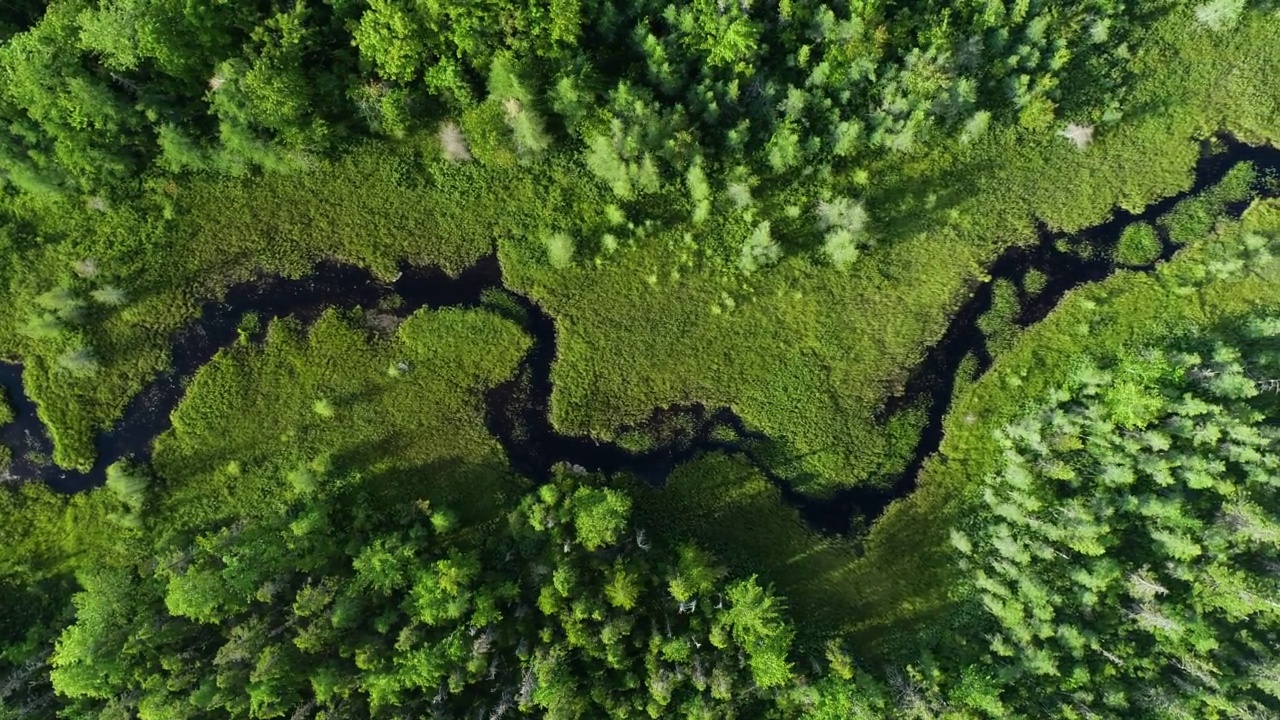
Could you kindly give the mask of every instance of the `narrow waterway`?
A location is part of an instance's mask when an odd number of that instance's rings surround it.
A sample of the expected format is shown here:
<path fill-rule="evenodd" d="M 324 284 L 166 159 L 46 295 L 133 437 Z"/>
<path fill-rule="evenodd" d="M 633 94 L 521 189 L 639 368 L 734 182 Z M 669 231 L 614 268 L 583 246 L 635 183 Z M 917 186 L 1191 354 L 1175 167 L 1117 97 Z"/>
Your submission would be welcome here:
<path fill-rule="evenodd" d="M 662 484 L 674 468 L 704 452 L 743 452 L 759 466 L 813 529 L 834 535 L 871 524 L 892 501 L 911 492 L 922 464 L 941 444 L 944 420 L 964 358 L 974 356 L 981 372 L 991 362 L 978 321 L 992 306 L 993 282 L 981 284 L 954 315 L 947 331 L 912 374 L 900 396 L 890 398 L 880 414 L 883 421 L 905 408 L 923 403 L 929 416 L 908 467 L 885 487 L 849 489 L 824 498 L 804 497 L 768 469 L 763 457 L 777 457 L 769 438 L 751 430 L 731 410 L 693 405 L 659 409 L 636 430 L 657 440 L 645 451 L 558 432 L 549 421 L 552 364 L 557 350 L 555 322 L 533 303 L 504 289 L 497 259 L 488 256 L 455 278 L 432 268 L 405 267 L 395 282 L 380 282 L 368 272 L 353 266 L 323 262 L 305 279 L 269 278 L 232 287 L 223 300 L 204 305 L 200 318 L 174 336 L 171 369 L 154 379 L 127 407 L 120 422 L 97 438 L 97 461 L 89 472 L 68 471 L 51 464 L 52 444 L 23 386 L 21 366 L 0 364 L 0 380 L 18 419 L 0 429 L 0 439 L 15 456 L 8 470 L 10 481 L 42 481 L 62 492 L 78 492 L 104 483 L 106 466 L 124 458 L 148 461 L 153 440 L 170 428 L 170 415 L 183 396 L 186 382 L 222 348 L 236 341 L 243 316 L 257 313 L 264 327 L 270 320 L 288 315 L 309 321 L 328 308 L 380 310 L 403 317 L 424 307 L 480 307 L 494 292 L 509 295 L 509 315 L 533 337 L 533 345 L 514 378 L 488 392 L 485 419 L 518 473 L 537 480 L 548 478 L 554 464 L 563 462 L 606 473 L 629 472 L 653 484 Z M 1024 300 L 1016 324 L 1024 327 L 1041 319 L 1074 287 L 1105 278 L 1116 269 L 1110 257 L 1122 230 L 1134 221 L 1155 222 L 1183 198 L 1215 183 L 1238 161 L 1253 161 L 1262 171 L 1280 171 L 1280 151 L 1229 143 L 1224 152 L 1204 156 L 1192 190 L 1154 204 L 1138 214 L 1122 212 L 1094 228 L 1071 235 L 1094 250 L 1086 257 L 1059 248 L 1061 237 L 1045 231 L 1036 247 L 1011 247 L 992 264 L 990 277 L 1019 283 L 1030 269 L 1044 274 L 1044 288 Z M 1163 236 L 1163 260 L 1177 249 Z"/>
<path fill-rule="evenodd" d="M 1023 329 L 1045 318 L 1073 288 L 1103 280 L 1118 270 L 1112 257 L 1124 228 L 1141 221 L 1154 226 L 1162 243 L 1158 262 L 1169 260 L 1178 249 L 1158 222 L 1180 202 L 1220 182 L 1229 170 L 1242 162 L 1253 163 L 1259 175 L 1259 195 L 1277 196 L 1276 178 L 1280 176 L 1280 150 L 1270 146 L 1253 146 L 1220 137 L 1216 142 L 1204 142 L 1193 188 L 1147 206 L 1140 213 L 1118 210 L 1104 223 L 1071 233 L 1055 233 L 1041 225 L 1038 242 L 1034 246 L 1008 248 L 987 271 L 992 280 L 980 284 L 953 316 L 946 332 L 914 370 L 900 395 L 889 399 L 880 413 L 881 422 L 926 397 L 928 420 L 906 470 L 884 490 L 859 493 L 857 506 L 869 520 L 878 516 L 890 502 L 910 493 L 926 460 L 941 447 L 945 420 L 964 361 L 971 356 L 976 359 L 976 374 L 985 373 L 992 361 L 985 336 L 979 327 L 979 319 L 992 308 L 995 283 L 1004 280 L 1020 288 L 1028 272 L 1037 271 L 1045 278 L 1043 288 L 1034 293 L 1022 293 L 1014 325 Z M 1228 206 L 1227 215 L 1239 218 L 1253 200 Z M 1061 246 L 1062 240 L 1090 250 L 1086 257 Z"/>

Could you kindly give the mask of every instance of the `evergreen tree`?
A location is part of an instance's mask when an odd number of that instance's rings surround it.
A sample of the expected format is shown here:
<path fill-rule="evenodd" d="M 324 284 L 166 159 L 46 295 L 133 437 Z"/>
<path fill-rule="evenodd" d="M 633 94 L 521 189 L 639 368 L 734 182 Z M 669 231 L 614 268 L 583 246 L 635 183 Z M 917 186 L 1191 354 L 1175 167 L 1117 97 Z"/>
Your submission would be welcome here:
<path fill-rule="evenodd" d="M 463 527 L 446 511 L 421 503 L 415 508 L 377 510 L 354 481 L 308 476 L 309 482 L 293 482 L 297 500 L 283 511 L 192 534 L 145 534 L 135 557 L 85 571 L 76 601 L 77 620 L 60 638 L 52 660 L 54 685 L 69 701 L 64 718 L 128 715 L 267 717 L 304 713 L 351 717 L 543 715 L 570 718 L 662 716 L 721 718 L 760 716 L 774 691 L 791 681 L 791 628 L 780 600 L 754 578 L 726 582 L 711 555 L 688 545 L 674 555 L 641 549 L 629 530 L 630 499 L 616 490 L 593 487 L 567 472 L 522 499 L 503 523 Z M 108 484 L 129 507 L 141 508 L 146 480 L 130 469 L 113 466 Z"/>
<path fill-rule="evenodd" d="M 1254 321 L 1231 343 L 1210 338 L 1195 352 L 1150 351 L 1106 371 L 1088 369 L 1066 393 L 1057 393 L 1043 409 L 1000 431 L 1006 464 L 982 489 L 987 510 L 967 533 L 953 535 L 953 543 L 966 557 L 974 585 L 996 629 L 990 634 L 993 660 L 1004 669 L 1008 700 L 1017 707 L 1040 707 L 1054 718 L 1105 715 L 1160 717 L 1266 716 L 1280 711 L 1280 701 L 1264 670 L 1278 661 L 1272 639 L 1280 628 L 1280 585 L 1270 565 L 1280 545 L 1280 499 L 1274 479 L 1280 469 L 1280 427 L 1275 426 L 1275 399 L 1266 397 L 1259 379 L 1274 376 L 1280 365 L 1280 333 L 1268 321 Z"/>

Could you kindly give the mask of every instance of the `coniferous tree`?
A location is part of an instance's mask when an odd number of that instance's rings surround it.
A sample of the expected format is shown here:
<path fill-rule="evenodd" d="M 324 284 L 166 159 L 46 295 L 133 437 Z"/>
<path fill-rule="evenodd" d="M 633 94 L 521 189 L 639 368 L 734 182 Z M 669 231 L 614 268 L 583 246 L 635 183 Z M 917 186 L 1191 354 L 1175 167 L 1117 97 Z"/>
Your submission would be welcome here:
<path fill-rule="evenodd" d="M 1280 627 L 1280 584 L 1270 560 L 1280 548 L 1280 498 L 1274 478 L 1280 467 L 1280 428 L 1274 423 L 1276 404 L 1263 388 L 1280 366 L 1280 332 L 1268 320 L 1255 320 L 1228 342 L 1211 338 L 1189 352 L 1153 350 L 1105 371 L 1087 367 L 1068 391 L 1056 393 L 1043 409 L 1000 431 L 1006 464 L 983 488 L 986 511 L 968 533 L 954 533 L 952 542 L 967 559 L 974 585 L 997 630 L 990 635 L 992 656 L 1007 678 L 1007 697 L 1017 707 L 1039 706 L 1054 717 L 1119 714 L 1130 717 L 1209 716 L 1226 711 L 1248 717 L 1276 713 L 1280 702 L 1265 672 L 1277 659 L 1272 639 Z"/>

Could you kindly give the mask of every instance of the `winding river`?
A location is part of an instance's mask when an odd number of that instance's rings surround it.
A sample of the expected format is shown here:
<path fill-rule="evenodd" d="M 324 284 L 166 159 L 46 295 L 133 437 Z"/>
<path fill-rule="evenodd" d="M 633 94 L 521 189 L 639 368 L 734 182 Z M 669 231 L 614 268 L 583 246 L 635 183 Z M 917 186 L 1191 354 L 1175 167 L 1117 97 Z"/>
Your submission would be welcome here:
<path fill-rule="evenodd" d="M 908 466 L 888 487 L 847 489 L 825 498 L 808 497 L 793 491 L 784 479 L 769 472 L 761 458 L 770 454 L 770 439 L 748 428 L 730 409 L 692 405 L 656 409 L 643 429 L 680 427 L 680 432 L 662 432 L 667 440 L 647 451 L 632 451 L 615 443 L 559 433 L 549 421 L 552 364 L 556 353 L 555 322 L 534 303 L 505 289 L 496 257 L 486 257 L 455 278 L 433 268 L 405 266 L 395 282 L 381 283 L 363 268 L 323 262 L 305 279 L 269 278 L 232 287 L 223 300 L 204 304 L 200 318 L 173 337 L 171 369 L 152 380 L 128 405 L 119 423 L 96 439 L 97 461 L 89 472 L 68 471 L 51 464 L 52 444 L 23 385 L 19 365 L 0 364 L 0 382 L 16 412 L 16 420 L 0 429 L 0 441 L 13 450 L 9 481 L 39 480 L 62 492 L 76 492 L 102 484 L 107 466 L 124 458 L 148 461 L 153 440 L 170 427 L 170 415 L 182 397 L 186 381 L 224 347 L 238 339 L 238 326 L 245 313 L 257 313 L 264 322 L 287 315 L 310 321 L 329 307 L 374 309 L 393 295 L 401 298 L 396 313 L 406 315 L 424 307 L 479 307 L 486 293 L 504 292 L 520 310 L 509 314 L 533 337 L 533 345 L 514 378 L 490 390 L 485 398 L 487 427 L 499 439 L 515 471 L 533 479 L 547 479 L 554 464 L 564 462 L 609 473 L 630 472 L 651 483 L 661 483 L 679 465 L 705 451 L 742 452 L 760 467 L 812 529 L 829 534 L 846 534 L 854 525 L 868 526 L 892 501 L 913 491 L 919 468 L 941 445 L 944 421 L 962 361 L 972 354 L 983 372 L 991 362 L 977 321 L 992 305 L 993 283 L 982 284 L 955 313 L 946 332 L 912 373 L 901 395 L 888 399 L 880 414 L 882 421 L 905 407 L 923 403 L 929 416 Z M 1217 182 L 1236 162 L 1250 161 L 1272 175 L 1280 169 L 1280 150 L 1227 142 L 1225 151 L 1202 158 L 1192 190 L 1148 206 L 1142 213 L 1119 212 L 1106 222 L 1072 236 L 1087 241 L 1095 250 L 1088 259 L 1056 248 L 1061 236 L 1043 230 L 1037 246 L 1008 248 L 990 267 L 991 278 L 1018 281 L 1030 269 L 1038 270 L 1048 278 L 1042 291 L 1024 299 L 1017 324 L 1024 327 L 1043 318 L 1074 287 L 1105 278 L 1116 269 L 1109 258 L 1123 228 L 1135 221 L 1153 222 L 1183 198 Z M 1164 260 L 1177 249 L 1162 235 Z M 1238 215 L 1247 204 L 1229 208 Z"/>

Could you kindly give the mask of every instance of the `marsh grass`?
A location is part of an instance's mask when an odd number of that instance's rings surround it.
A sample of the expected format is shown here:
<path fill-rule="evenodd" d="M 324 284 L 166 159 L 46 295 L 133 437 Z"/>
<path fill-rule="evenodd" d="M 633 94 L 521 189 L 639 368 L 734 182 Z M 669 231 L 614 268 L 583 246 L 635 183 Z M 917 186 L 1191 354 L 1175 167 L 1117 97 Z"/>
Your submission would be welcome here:
<path fill-rule="evenodd" d="M 162 508 L 174 521 L 197 523 L 275 506 L 287 499 L 284 490 L 300 472 L 322 475 L 357 472 L 384 486 L 387 497 L 449 499 L 449 506 L 480 512 L 509 479 L 501 446 L 486 432 L 482 392 L 511 376 L 531 342 L 518 326 L 485 310 L 423 310 L 404 321 L 394 337 L 368 336 L 356 315 L 327 312 L 309 329 L 287 320 L 270 324 L 264 345 L 239 345 L 223 350 L 193 378 L 187 395 L 173 414 L 173 428 L 156 441 L 154 466 L 167 485 Z M 387 367 L 412 367 L 412 372 L 388 374 Z"/>

